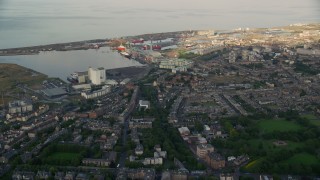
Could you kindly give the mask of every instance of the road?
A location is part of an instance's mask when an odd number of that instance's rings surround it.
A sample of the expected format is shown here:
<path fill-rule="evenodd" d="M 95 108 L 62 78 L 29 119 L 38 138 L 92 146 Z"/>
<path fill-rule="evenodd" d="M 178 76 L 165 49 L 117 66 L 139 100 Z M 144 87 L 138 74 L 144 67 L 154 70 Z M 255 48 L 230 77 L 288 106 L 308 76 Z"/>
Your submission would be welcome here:
<path fill-rule="evenodd" d="M 129 118 L 126 118 L 124 122 L 123 132 L 122 139 L 122 151 L 120 155 L 119 164 L 119 168 L 123 168 L 125 167 L 125 163 L 127 156 L 126 149 L 125 147 L 127 143 L 128 130 L 129 124 Z"/>

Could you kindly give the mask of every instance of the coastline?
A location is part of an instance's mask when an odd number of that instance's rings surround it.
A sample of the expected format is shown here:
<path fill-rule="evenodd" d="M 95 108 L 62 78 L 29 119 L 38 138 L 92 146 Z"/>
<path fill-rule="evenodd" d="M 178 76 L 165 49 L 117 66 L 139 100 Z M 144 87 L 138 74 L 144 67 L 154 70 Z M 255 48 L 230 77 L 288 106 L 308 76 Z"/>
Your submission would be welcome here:
<path fill-rule="evenodd" d="M 94 48 L 93 44 L 99 43 L 99 46 L 106 46 L 108 41 L 110 40 L 106 39 L 93 39 L 95 40 L 79 41 L 73 42 L 59 43 L 44 45 L 32 46 L 24 47 L 12 48 L 0 49 L 0 56 L 7 56 L 26 55 L 33 55 L 38 54 L 42 51 L 62 51 L 81 50 L 95 49 Z"/>
<path fill-rule="evenodd" d="M 0 49 L 0 56 L 8 56 L 31 55 L 35 55 L 41 52 L 52 51 L 68 51 L 81 50 L 96 49 L 98 44 L 99 47 L 106 47 L 104 46 L 114 47 L 129 40 L 141 39 L 152 41 L 162 40 L 168 38 L 180 38 L 182 34 L 189 34 L 196 33 L 202 31 L 210 31 L 208 30 L 203 30 L 197 29 L 199 30 L 188 30 L 168 32 L 154 33 L 144 34 L 129 36 L 124 36 L 117 38 L 105 38 L 86 40 L 77 41 L 69 42 L 65 42 L 49 44 L 42 45 L 21 47 L 9 48 Z M 312 25 L 320 26 L 320 22 L 314 22 L 312 23 L 306 23 L 302 24 L 302 23 L 286 25 L 273 27 L 261 27 L 249 28 L 252 32 L 252 30 L 256 31 L 260 31 L 264 29 L 289 29 L 293 31 L 298 30 L 292 27 L 298 27 L 296 28 Z M 230 29 L 228 30 L 216 29 L 213 31 L 223 33 L 228 33 L 234 31 L 238 31 L 238 29 Z"/>
<path fill-rule="evenodd" d="M 99 47 L 112 46 L 112 41 L 115 39 L 121 40 L 132 39 L 141 39 L 139 38 L 154 40 L 160 40 L 166 38 L 176 37 L 179 34 L 188 32 L 188 33 L 191 31 L 176 31 L 174 32 L 165 32 L 161 33 L 145 34 L 133 36 L 126 36 L 119 38 L 115 38 L 111 39 L 109 38 L 103 39 L 99 39 L 87 40 L 70 42 L 58 43 L 44 45 L 32 46 L 23 47 L 11 48 L 0 49 L 0 56 L 9 56 L 30 55 L 35 55 L 41 53 L 39 52 L 52 51 L 64 51 L 83 50 L 94 49 L 98 48 L 94 45 L 99 45 Z M 192 30 L 191 32 L 195 32 L 199 30 Z"/>

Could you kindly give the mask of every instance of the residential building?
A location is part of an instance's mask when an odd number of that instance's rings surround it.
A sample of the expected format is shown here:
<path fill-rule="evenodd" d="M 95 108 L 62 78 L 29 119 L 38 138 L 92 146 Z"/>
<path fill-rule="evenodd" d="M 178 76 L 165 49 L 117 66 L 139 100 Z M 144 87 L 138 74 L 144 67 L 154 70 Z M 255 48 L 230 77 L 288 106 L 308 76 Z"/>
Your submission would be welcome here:
<path fill-rule="evenodd" d="M 74 180 L 76 176 L 75 172 L 67 172 L 64 179 L 67 180 Z"/>
<path fill-rule="evenodd" d="M 143 153 L 143 146 L 140 144 L 139 143 L 135 149 L 135 154 L 138 155 L 142 155 Z"/>
<path fill-rule="evenodd" d="M 9 151 L 1 155 L 3 156 L 0 156 L 0 163 L 8 163 L 8 162 L 13 156 L 17 154 L 17 151 L 15 150 L 9 150 Z"/>
<path fill-rule="evenodd" d="M 154 180 L 156 176 L 155 171 L 154 169 L 128 169 L 127 171 L 126 169 L 127 178 L 130 179 L 139 179 L 150 180 Z M 118 177 L 117 178 L 118 180 Z"/>
<path fill-rule="evenodd" d="M 234 176 L 235 175 L 229 174 L 220 174 L 220 180 L 232 180 L 239 179 Z"/>
<path fill-rule="evenodd" d="M 54 178 L 56 180 L 64 180 L 65 173 L 63 172 L 56 172 Z"/>
<path fill-rule="evenodd" d="M 220 169 L 225 167 L 225 158 L 221 155 L 217 153 L 213 152 L 212 152 L 210 153 L 206 156 L 206 157 L 205 161 L 209 164 L 211 168 L 216 169 Z"/>
<path fill-rule="evenodd" d="M 109 166 L 111 162 L 110 160 L 106 159 L 96 159 L 86 158 L 82 160 L 82 164 L 87 165 L 102 166 Z"/>
<path fill-rule="evenodd" d="M 83 173 L 78 173 L 76 177 L 76 180 L 89 180 L 89 178 L 87 174 Z"/>
<path fill-rule="evenodd" d="M 143 164 L 146 165 L 162 165 L 163 163 L 163 158 L 161 157 L 157 157 L 159 158 L 152 157 L 154 158 L 146 158 L 143 160 Z"/>
<path fill-rule="evenodd" d="M 46 171 L 38 171 L 36 177 L 36 179 L 49 179 L 51 177 L 51 173 Z"/>
<path fill-rule="evenodd" d="M 186 136 L 190 135 L 190 129 L 189 131 L 188 127 L 180 127 L 182 128 L 178 128 L 178 130 L 181 135 L 182 136 Z"/>
<path fill-rule="evenodd" d="M 26 101 L 22 101 L 23 100 L 19 101 L 13 101 L 8 104 L 8 111 L 10 114 L 21 113 L 31 112 L 33 110 L 33 106 L 31 102 Z"/>
<path fill-rule="evenodd" d="M 196 149 L 197 156 L 199 156 L 201 158 L 205 158 L 209 153 L 214 152 L 214 147 L 210 144 L 201 144 L 197 145 L 197 151 Z"/>
<path fill-rule="evenodd" d="M 231 51 L 229 54 L 229 63 L 235 63 L 237 58 L 237 53 L 235 51 Z"/>
<path fill-rule="evenodd" d="M 139 108 L 143 108 L 148 109 L 150 108 L 150 102 L 149 101 L 139 100 Z"/>
<path fill-rule="evenodd" d="M 166 151 L 162 151 L 161 146 L 159 145 L 155 145 L 154 150 L 155 148 L 154 157 L 156 158 L 160 157 L 165 158 L 167 157 L 167 152 Z"/>
<path fill-rule="evenodd" d="M 170 70 L 177 72 L 175 71 L 179 71 L 183 72 L 187 71 L 187 69 L 192 67 L 193 66 L 193 62 L 189 60 L 181 59 L 171 59 L 167 60 L 164 60 L 160 62 L 159 68 L 164 69 L 172 69 Z"/>
<path fill-rule="evenodd" d="M 148 118 L 134 119 L 132 118 L 129 123 L 129 127 L 130 129 L 135 128 L 152 128 L 152 123 L 154 120 L 154 118 Z"/>
<path fill-rule="evenodd" d="M 177 170 L 179 171 L 165 171 L 162 173 L 162 177 L 161 180 L 187 180 L 188 178 L 188 173 L 185 171 Z"/>
<path fill-rule="evenodd" d="M 33 172 L 21 171 L 16 171 L 18 172 L 14 172 L 12 176 L 12 180 L 34 180 L 35 174 Z"/>

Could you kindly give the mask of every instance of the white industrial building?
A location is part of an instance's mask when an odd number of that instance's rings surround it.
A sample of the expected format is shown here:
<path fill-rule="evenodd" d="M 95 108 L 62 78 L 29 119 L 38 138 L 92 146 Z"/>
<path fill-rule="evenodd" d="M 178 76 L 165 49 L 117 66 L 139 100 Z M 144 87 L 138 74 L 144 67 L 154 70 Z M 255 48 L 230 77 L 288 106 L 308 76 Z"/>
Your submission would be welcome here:
<path fill-rule="evenodd" d="M 97 68 L 95 68 L 89 67 L 88 73 L 89 79 L 90 80 L 92 84 L 96 85 L 100 85 L 106 81 L 106 73 L 104 68 L 103 67 Z"/>
<path fill-rule="evenodd" d="M 72 88 L 76 90 L 84 90 L 82 89 L 86 90 L 90 90 L 91 89 L 91 85 L 89 84 L 76 84 L 78 85 L 73 85 Z"/>
<path fill-rule="evenodd" d="M 78 72 L 78 76 L 77 77 L 78 83 L 86 83 L 88 79 L 88 72 Z"/>
<path fill-rule="evenodd" d="M 123 80 L 119 83 L 122 85 L 124 85 L 130 82 L 131 79 L 129 78 L 127 78 Z"/>
<path fill-rule="evenodd" d="M 115 86 L 119 84 L 116 80 L 109 79 L 105 81 L 105 84 L 108 85 Z"/>

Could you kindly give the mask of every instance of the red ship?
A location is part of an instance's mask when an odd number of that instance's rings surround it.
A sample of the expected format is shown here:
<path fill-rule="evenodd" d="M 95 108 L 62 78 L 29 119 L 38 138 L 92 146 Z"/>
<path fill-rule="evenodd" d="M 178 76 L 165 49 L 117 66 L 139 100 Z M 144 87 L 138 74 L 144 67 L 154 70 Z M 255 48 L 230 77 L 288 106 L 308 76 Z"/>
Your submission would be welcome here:
<path fill-rule="evenodd" d="M 140 38 L 142 39 L 133 40 L 132 43 L 136 44 L 140 44 L 144 43 L 144 39 Z"/>
<path fill-rule="evenodd" d="M 152 48 L 152 50 L 161 50 L 161 46 L 159 45 L 153 45 Z M 144 47 L 143 45 L 143 50 L 150 50 L 150 45 L 145 45 Z"/>
<path fill-rule="evenodd" d="M 152 48 L 152 50 L 161 50 L 161 46 L 159 45 L 153 45 Z"/>
<path fill-rule="evenodd" d="M 122 45 L 121 45 L 117 47 L 117 50 L 120 51 L 125 51 L 127 49 Z"/>

